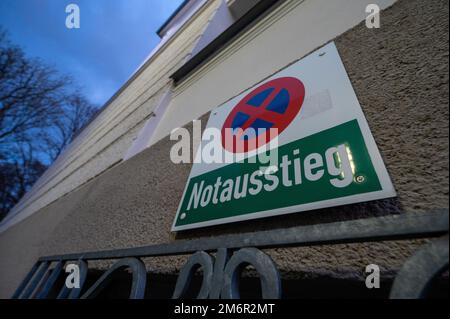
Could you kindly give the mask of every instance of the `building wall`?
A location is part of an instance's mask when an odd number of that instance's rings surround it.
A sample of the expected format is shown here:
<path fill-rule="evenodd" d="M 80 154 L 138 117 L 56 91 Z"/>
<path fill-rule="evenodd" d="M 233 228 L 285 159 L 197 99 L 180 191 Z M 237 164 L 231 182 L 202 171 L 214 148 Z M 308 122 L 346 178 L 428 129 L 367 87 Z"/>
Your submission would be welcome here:
<path fill-rule="evenodd" d="M 173 93 L 173 99 L 169 107 L 168 111 L 155 135 L 154 141 L 158 141 L 169 133 L 173 128 L 178 127 L 191 120 L 192 116 L 197 117 L 216 107 L 258 83 L 282 68 L 304 56 L 361 22 L 366 17 L 365 8 L 369 4 L 374 2 L 370 0 L 305 0 L 288 0 L 264 19 L 255 25 L 223 50 L 219 54 L 176 87 Z M 382 9 L 396 2 L 391 0 L 382 0 L 377 2 Z M 189 112 L 183 111 L 189 106 Z"/>
<path fill-rule="evenodd" d="M 94 178 L 113 166 L 121 162 L 123 157 L 145 123 L 150 117 L 162 95 L 170 84 L 169 76 L 183 64 L 195 46 L 203 32 L 207 22 L 215 11 L 219 2 L 215 0 L 210 2 L 205 6 L 147 63 L 129 84 L 109 102 L 107 106 L 95 119 L 75 140 L 40 179 L 32 189 L 13 209 L 7 219 L 12 218 L 13 223 L 23 219 Z M 0 232 L 12 223 L 8 222 L 4 225 L 0 225 Z"/>
<path fill-rule="evenodd" d="M 200 70 L 176 89 L 178 93 L 161 125 L 153 146 L 134 157 L 111 168 L 74 191 L 46 206 L 30 217 L 0 234 L 0 297 L 8 297 L 39 256 L 54 254 L 129 247 L 169 242 L 179 239 L 354 219 L 417 211 L 426 212 L 436 208 L 448 208 L 448 0 L 400 0 L 381 12 L 382 28 L 368 30 L 363 22 L 364 10 L 358 12 L 359 19 L 345 17 L 346 12 L 357 13 L 352 9 L 336 8 L 339 20 L 346 18 L 345 30 L 340 31 L 330 17 L 335 1 L 287 1 L 265 19 L 271 19 L 289 5 L 283 17 L 259 29 L 259 34 L 246 41 L 246 36 L 255 31 L 249 30 L 230 46 L 241 45 L 232 54 L 226 49 L 217 56 L 225 55 L 220 62 Z M 205 125 L 209 110 L 300 58 L 330 40 L 334 40 L 350 78 L 398 194 L 398 198 L 325 209 L 309 212 L 184 232 L 174 235 L 170 228 L 190 170 L 190 165 L 175 165 L 168 159 L 172 143 L 167 136 L 170 128 L 188 123 L 194 117 L 202 117 Z M 284 276 L 303 277 L 327 276 L 360 279 L 366 264 L 375 263 L 381 266 L 383 275 L 388 276 L 396 271 L 401 264 L 423 241 L 411 241 L 325 246 L 268 250 Z M 145 261 L 149 270 L 170 273 L 177 272 L 184 257 L 171 257 L 169 263 L 167 258 L 153 258 Z M 259 60 L 260 48 L 266 46 L 273 42 L 271 54 Z M 231 78 L 233 73 L 238 75 L 233 84 Z M 321 35 L 318 29 L 329 30 Z M 289 46 L 290 50 L 280 50 L 284 46 Z M 344 1 L 352 4 L 356 6 L 356 1 Z M 224 92 L 216 89 L 225 86 Z M 105 267 L 102 262 L 95 267 Z"/>
<path fill-rule="evenodd" d="M 174 89 L 173 98 L 168 109 L 149 144 L 153 144 L 168 134 L 171 130 L 212 109 L 283 67 L 357 24 L 366 17 L 365 8 L 372 0 L 288 0 L 270 15 L 247 32 L 214 59 Z M 97 118 L 89 125 L 16 206 L 0 226 L 0 232 L 32 214 L 61 197 L 75 190 L 84 184 L 122 161 L 130 146 L 155 109 L 162 95 L 170 84 L 169 76 L 190 57 L 210 21 L 222 0 L 210 0 L 160 51 L 120 93 L 114 97 Z M 396 0 L 378 0 L 379 7 L 384 8 L 392 4 Z M 239 69 L 239 78 L 234 76 Z M 188 105 L 190 111 L 184 111 Z M 206 96 L 203 92 L 210 92 Z"/>

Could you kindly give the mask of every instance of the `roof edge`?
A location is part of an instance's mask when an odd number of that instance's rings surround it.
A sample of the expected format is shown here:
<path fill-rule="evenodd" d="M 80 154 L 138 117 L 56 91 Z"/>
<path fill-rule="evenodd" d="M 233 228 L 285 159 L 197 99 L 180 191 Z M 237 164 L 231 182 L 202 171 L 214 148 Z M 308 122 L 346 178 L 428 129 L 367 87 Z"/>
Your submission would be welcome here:
<path fill-rule="evenodd" d="M 163 32 L 164 30 L 172 21 L 183 9 L 191 0 L 184 0 L 178 7 L 162 25 L 156 32 L 159 37 L 162 38 L 163 36 Z"/>

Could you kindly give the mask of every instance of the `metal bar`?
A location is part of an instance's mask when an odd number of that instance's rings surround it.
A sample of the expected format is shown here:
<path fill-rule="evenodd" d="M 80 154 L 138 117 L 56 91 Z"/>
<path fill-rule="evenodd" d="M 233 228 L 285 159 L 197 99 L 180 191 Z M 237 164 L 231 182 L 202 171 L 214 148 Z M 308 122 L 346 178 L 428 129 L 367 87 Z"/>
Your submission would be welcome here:
<path fill-rule="evenodd" d="M 405 262 L 395 278 L 390 294 L 390 299 L 420 299 L 425 298 L 431 283 L 449 266 L 449 236 L 445 236 L 436 240 L 435 240 L 423 247 Z"/>
<path fill-rule="evenodd" d="M 41 264 L 38 262 L 36 262 L 26 276 L 14 293 L 12 297 L 12 299 L 18 299 L 29 282 L 30 280 L 33 276 L 38 268 L 38 266 Z"/>
<path fill-rule="evenodd" d="M 30 297 L 35 290 L 38 285 L 41 281 L 41 280 L 46 273 L 50 264 L 49 262 L 45 261 L 40 264 L 39 268 L 36 273 L 31 280 L 23 295 L 19 298 L 22 299 L 26 299 L 30 298 Z"/>
<path fill-rule="evenodd" d="M 306 226 L 299 226 L 281 229 L 203 238 L 191 240 L 183 240 L 172 243 L 133 248 L 61 255 L 42 257 L 38 261 L 75 260 L 81 258 L 85 260 L 100 259 L 112 259 L 128 257 L 139 257 L 160 256 L 189 254 L 198 251 L 211 251 L 221 248 L 235 249 L 245 247 L 251 247 L 266 248 L 288 246 L 306 246 L 331 244 L 365 242 L 427 237 L 435 237 L 447 233 L 449 228 L 449 213 L 447 209 L 424 213 L 408 213 L 383 217 L 363 219 Z"/>
<path fill-rule="evenodd" d="M 80 259 L 76 262 L 79 267 L 80 273 L 79 272 L 80 278 L 80 287 L 78 288 L 68 288 L 66 283 L 65 281 L 56 299 L 77 299 L 81 293 L 81 289 L 82 291 L 87 276 L 88 270 L 88 266 L 86 262 Z"/>
<path fill-rule="evenodd" d="M 80 295 L 87 277 L 88 269 L 88 265 L 86 261 L 80 259 L 77 264 L 80 268 L 80 288 L 72 288 L 70 293 L 68 297 L 68 299 L 75 299 L 79 298 Z"/>
<path fill-rule="evenodd" d="M 47 297 L 50 291 L 51 290 L 62 271 L 64 262 L 60 261 L 56 264 L 56 265 L 51 272 L 50 276 L 43 286 L 40 292 L 37 294 L 36 299 L 43 299 Z"/>
<path fill-rule="evenodd" d="M 28 299 L 37 299 L 37 297 L 41 292 L 49 278 L 51 273 L 50 267 L 51 265 L 51 263 L 49 263 L 49 268 L 48 266 L 47 270 L 40 280 L 39 283 L 36 288 Z"/>
<path fill-rule="evenodd" d="M 132 276 L 132 283 L 130 291 L 129 299 L 143 299 L 144 295 L 145 295 L 146 279 L 147 272 L 145 266 L 141 260 L 134 258 L 125 258 L 127 259 L 122 259 L 117 262 L 94 283 L 81 297 L 81 299 L 92 299 L 96 297 L 100 292 L 106 288 L 112 279 L 113 274 L 117 271 L 121 269 L 130 269 Z"/>

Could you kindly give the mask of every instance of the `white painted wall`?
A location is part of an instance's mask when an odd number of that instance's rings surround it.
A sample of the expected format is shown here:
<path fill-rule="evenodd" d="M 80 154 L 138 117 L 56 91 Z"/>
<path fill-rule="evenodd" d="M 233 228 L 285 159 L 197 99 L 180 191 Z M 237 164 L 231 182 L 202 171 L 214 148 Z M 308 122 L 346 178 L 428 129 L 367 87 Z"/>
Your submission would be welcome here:
<path fill-rule="evenodd" d="M 177 87 L 173 93 L 173 98 L 168 110 L 155 135 L 153 143 L 168 135 L 173 128 L 181 126 L 218 106 L 264 79 L 289 64 L 297 60 L 363 21 L 366 17 L 365 9 L 368 3 L 376 3 L 383 9 L 393 4 L 396 0 L 289 0 L 233 43 L 224 50 L 208 64 L 200 69 Z"/>

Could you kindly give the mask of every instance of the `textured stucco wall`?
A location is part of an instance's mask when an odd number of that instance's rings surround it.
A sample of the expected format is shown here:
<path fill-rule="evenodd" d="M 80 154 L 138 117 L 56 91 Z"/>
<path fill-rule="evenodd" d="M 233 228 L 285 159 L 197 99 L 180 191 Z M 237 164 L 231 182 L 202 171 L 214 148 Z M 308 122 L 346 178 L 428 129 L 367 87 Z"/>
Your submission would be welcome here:
<path fill-rule="evenodd" d="M 382 28 L 369 30 L 362 23 L 335 39 L 339 51 L 398 194 L 398 198 L 295 214 L 180 233 L 175 236 L 170 229 L 190 169 L 190 165 L 174 165 L 169 159 L 169 152 L 172 142 L 165 138 L 139 155 L 107 171 L 78 190 L 63 197 L 0 235 L 0 297 L 8 297 L 31 266 L 37 257 L 43 255 L 127 247 L 169 242 L 178 239 L 318 223 L 416 211 L 425 212 L 434 208 L 448 208 L 449 195 L 448 162 L 448 0 L 401 0 L 382 13 Z M 341 277 L 360 277 L 366 264 L 375 263 L 381 266 L 384 274 L 393 273 L 422 241 L 405 241 L 399 242 L 322 246 L 312 248 L 276 249 L 268 251 L 285 276 L 308 277 L 321 275 Z M 159 258 L 147 260 L 149 270 L 164 272 L 176 271 L 184 257 L 177 257 L 170 260 Z"/>

